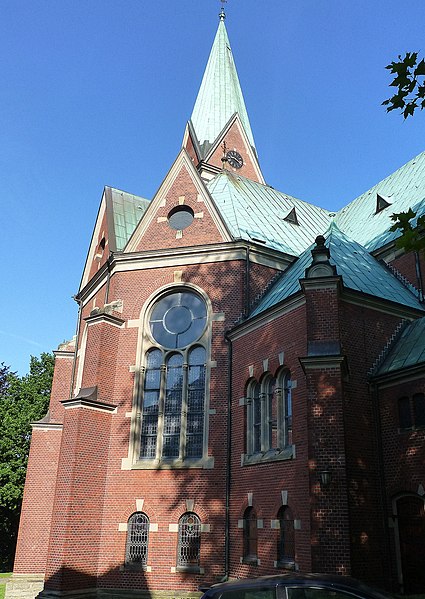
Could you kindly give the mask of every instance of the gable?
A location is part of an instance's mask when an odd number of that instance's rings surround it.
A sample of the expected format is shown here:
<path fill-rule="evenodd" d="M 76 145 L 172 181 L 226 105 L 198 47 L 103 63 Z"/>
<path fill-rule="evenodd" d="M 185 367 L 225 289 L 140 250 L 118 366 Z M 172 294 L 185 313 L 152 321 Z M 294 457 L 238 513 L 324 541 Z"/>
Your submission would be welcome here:
<path fill-rule="evenodd" d="M 205 158 L 206 162 L 218 168 L 225 168 L 230 171 L 241 175 L 251 180 L 261 183 L 265 183 L 254 148 L 250 144 L 247 136 L 241 123 L 239 116 L 235 114 L 217 138 Z M 243 165 L 239 168 L 235 168 L 229 161 L 223 162 L 223 158 L 227 153 L 232 151 L 237 153 L 242 157 Z"/>
<path fill-rule="evenodd" d="M 93 233 L 88 252 L 80 286 L 81 290 L 103 265 L 107 261 L 109 246 L 109 231 L 106 206 L 106 188 L 103 193 Z"/>
<path fill-rule="evenodd" d="M 214 203 L 195 168 L 188 153 L 183 149 L 180 153 L 124 250 L 126 252 L 185 247 L 231 241 L 231 236 Z"/>

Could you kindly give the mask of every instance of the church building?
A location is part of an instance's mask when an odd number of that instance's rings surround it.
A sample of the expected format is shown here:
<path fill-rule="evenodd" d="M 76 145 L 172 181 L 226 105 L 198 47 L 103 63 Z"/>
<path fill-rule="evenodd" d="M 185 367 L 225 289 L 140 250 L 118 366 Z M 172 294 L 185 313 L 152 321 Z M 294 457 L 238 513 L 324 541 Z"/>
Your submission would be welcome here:
<path fill-rule="evenodd" d="M 91 598 L 198 598 L 200 585 L 236 578 L 297 571 L 345 574 L 401 594 L 425 590 L 425 261 L 423 253 L 398 249 L 390 215 L 411 209 L 419 216 L 425 213 L 425 151 L 336 213 L 277 191 L 265 182 L 222 13 L 192 115 L 186 125 L 181 149 L 152 199 L 147 199 L 109 187 L 104 188 L 76 300 L 79 306 L 77 335 L 57 349 L 49 413 L 34 424 L 14 571 L 7 588 L 6 599 Z"/>

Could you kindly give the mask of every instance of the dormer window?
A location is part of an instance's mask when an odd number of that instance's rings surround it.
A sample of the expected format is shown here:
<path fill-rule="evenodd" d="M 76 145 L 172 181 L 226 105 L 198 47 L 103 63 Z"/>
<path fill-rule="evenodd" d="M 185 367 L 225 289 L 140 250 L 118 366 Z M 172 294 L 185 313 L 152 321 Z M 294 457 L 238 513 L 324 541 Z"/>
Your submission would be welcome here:
<path fill-rule="evenodd" d="M 375 214 L 376 214 L 382 211 L 391 205 L 391 204 L 386 197 L 377 193 L 376 209 Z"/>
<path fill-rule="evenodd" d="M 299 225 L 295 207 L 282 219 L 285 221 L 295 225 Z"/>

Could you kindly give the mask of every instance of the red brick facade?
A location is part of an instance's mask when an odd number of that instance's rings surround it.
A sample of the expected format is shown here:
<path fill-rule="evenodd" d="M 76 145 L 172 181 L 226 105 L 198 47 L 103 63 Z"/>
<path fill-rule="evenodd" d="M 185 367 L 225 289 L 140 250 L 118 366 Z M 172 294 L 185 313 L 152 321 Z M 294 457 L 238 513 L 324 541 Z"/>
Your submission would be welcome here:
<path fill-rule="evenodd" d="M 34 425 L 13 582 L 36 576 L 44 587 L 38 598 L 61 597 L 176 597 L 197 596 L 201 582 L 298 570 L 347 574 L 396 591 L 417 590 L 425 565 L 408 548 L 410 522 L 416 517 L 413 542 L 425 541 L 423 507 L 425 479 L 424 426 L 400 431 L 398 399 L 425 392 L 425 367 L 404 371 L 397 377 L 372 377 L 375 368 L 387 353 L 404 323 L 422 317 L 420 305 L 414 307 L 345 288 L 343 276 L 326 260 L 319 263 L 321 274 L 314 274 L 310 262 L 296 290 L 249 319 L 250 310 L 296 258 L 233 234 L 207 189 L 191 135 L 121 253 L 110 251 L 107 225 L 113 221 L 103 200 L 77 300 L 80 308 L 76 342 L 57 351 L 49 415 Z M 223 147 L 239 150 L 245 159 L 239 174 L 262 183 L 254 148 L 249 147 L 238 116 L 210 147 L 210 173 L 222 168 Z M 418 288 L 418 266 L 413 255 L 402 255 L 392 265 Z M 33 586 L 14 595 L 13 586 L 8 596 L 34 599 Z M 172 215 L 180 210 L 189 221 L 173 227 Z M 143 515 L 144 529 L 132 529 L 132 515 Z M 312 252 L 324 252 L 324 237 Z"/>

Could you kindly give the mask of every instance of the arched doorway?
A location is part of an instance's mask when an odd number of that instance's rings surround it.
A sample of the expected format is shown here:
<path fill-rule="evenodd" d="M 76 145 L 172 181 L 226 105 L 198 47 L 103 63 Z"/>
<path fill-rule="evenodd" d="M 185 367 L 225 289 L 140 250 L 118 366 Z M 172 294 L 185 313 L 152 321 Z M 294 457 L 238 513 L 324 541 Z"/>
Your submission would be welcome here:
<path fill-rule="evenodd" d="M 399 497 L 395 501 L 395 505 L 397 518 L 399 561 L 400 578 L 402 582 L 404 594 L 424 592 L 425 586 L 425 555 L 424 551 L 425 543 L 425 507 L 424 498 L 416 495 L 404 495 Z"/>

